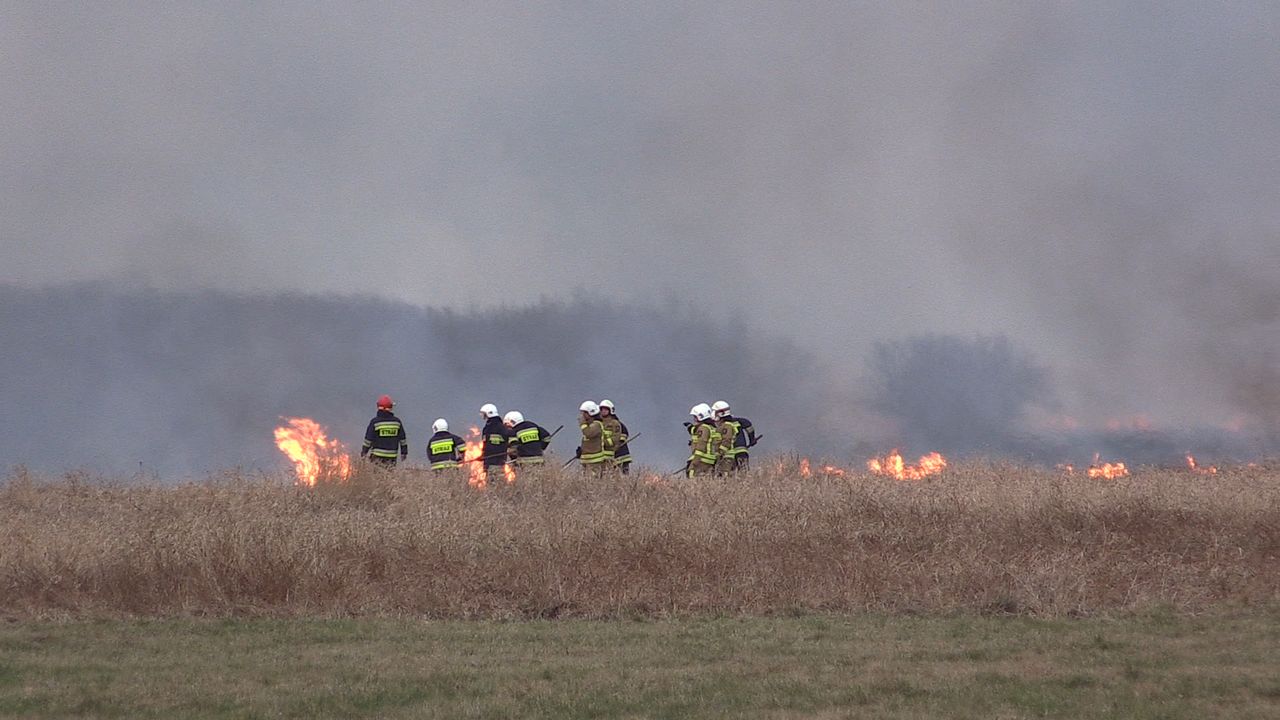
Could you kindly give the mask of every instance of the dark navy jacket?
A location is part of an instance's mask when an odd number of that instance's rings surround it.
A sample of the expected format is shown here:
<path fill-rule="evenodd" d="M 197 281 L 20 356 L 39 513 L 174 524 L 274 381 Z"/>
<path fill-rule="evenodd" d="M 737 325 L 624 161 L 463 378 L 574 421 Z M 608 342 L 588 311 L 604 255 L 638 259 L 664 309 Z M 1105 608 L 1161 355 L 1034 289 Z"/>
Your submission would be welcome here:
<path fill-rule="evenodd" d="M 508 430 L 508 436 L 510 444 L 515 449 L 516 457 L 523 458 L 542 456 L 549 442 L 550 434 L 546 429 L 529 420 L 525 420 Z"/>
<path fill-rule="evenodd" d="M 490 467 L 505 465 L 507 460 L 507 450 L 509 439 L 507 429 L 500 418 L 494 417 L 487 420 L 481 433 L 483 464 Z"/>
<path fill-rule="evenodd" d="M 362 457 L 366 454 L 376 458 L 393 460 L 397 457 L 407 457 L 408 451 L 406 436 L 402 423 L 390 410 L 378 410 L 377 415 L 368 423 L 365 439 L 361 452 Z"/>
<path fill-rule="evenodd" d="M 465 452 L 465 441 L 460 437 L 447 431 L 442 431 L 434 434 L 428 442 L 428 458 L 432 467 L 452 467 L 462 460 Z"/>

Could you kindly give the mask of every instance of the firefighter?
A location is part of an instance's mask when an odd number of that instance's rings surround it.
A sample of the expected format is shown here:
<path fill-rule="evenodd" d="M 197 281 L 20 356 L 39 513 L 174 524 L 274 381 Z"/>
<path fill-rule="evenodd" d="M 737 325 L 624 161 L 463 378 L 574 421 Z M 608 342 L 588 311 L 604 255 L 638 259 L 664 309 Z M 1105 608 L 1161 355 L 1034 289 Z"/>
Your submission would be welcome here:
<path fill-rule="evenodd" d="M 600 406 L 593 401 L 588 400 L 581 404 L 579 422 L 582 435 L 581 443 L 577 450 L 576 455 L 584 472 L 589 475 L 598 476 L 602 475 L 607 463 L 606 451 L 614 449 L 606 444 L 610 441 L 600 416 Z"/>
<path fill-rule="evenodd" d="M 407 459 L 408 449 L 405 431 L 401 422 L 391 411 L 395 404 L 388 395 L 383 395 L 377 399 L 377 414 L 368 424 L 364 443 L 360 452 L 361 457 L 368 457 L 370 461 L 388 468 L 394 467 L 398 458 Z"/>
<path fill-rule="evenodd" d="M 717 437 L 716 450 L 716 474 L 725 475 L 730 474 L 733 470 L 732 450 L 737 427 L 717 414 L 714 403 L 711 408 L 712 412 L 712 421 L 715 427 Z"/>
<path fill-rule="evenodd" d="M 506 428 L 494 404 L 489 403 L 483 405 L 480 409 L 481 416 L 484 420 L 484 426 L 481 432 L 482 448 L 482 457 L 480 461 L 487 479 L 491 468 L 500 468 L 506 464 L 508 443 L 508 436 Z M 498 470 L 498 475 L 503 474 Z"/>
<path fill-rule="evenodd" d="M 757 439 L 753 424 L 749 419 L 732 416 L 729 403 L 722 400 L 714 403 L 711 407 L 718 426 L 726 437 L 721 441 L 726 451 L 721 460 L 721 472 L 745 472 L 749 466 L 749 448 L 755 446 Z"/>
<path fill-rule="evenodd" d="M 689 426 L 691 454 L 687 463 L 687 476 L 691 478 L 713 474 L 716 469 L 721 438 L 715 424 L 710 407 L 705 402 L 691 407 L 690 414 L 695 420 Z"/>
<path fill-rule="evenodd" d="M 504 424 L 507 428 L 509 456 L 514 464 L 521 466 L 543 465 L 545 461 L 544 452 L 550 441 L 550 435 L 546 429 L 535 423 L 525 419 L 520 411 L 510 411 L 504 417 Z"/>
<path fill-rule="evenodd" d="M 447 421 L 440 417 L 432 425 L 433 434 L 428 443 L 428 457 L 431 469 L 435 471 L 440 471 L 459 467 L 460 462 L 464 459 L 465 447 L 465 441 L 460 437 L 450 432 Z"/>
<path fill-rule="evenodd" d="M 619 469 L 622 474 L 628 474 L 632 460 L 627 442 L 629 437 L 629 431 L 616 415 L 614 402 L 605 398 L 599 402 L 601 420 L 604 424 L 607 432 L 611 433 L 614 447 L 610 459 L 612 467 Z"/>

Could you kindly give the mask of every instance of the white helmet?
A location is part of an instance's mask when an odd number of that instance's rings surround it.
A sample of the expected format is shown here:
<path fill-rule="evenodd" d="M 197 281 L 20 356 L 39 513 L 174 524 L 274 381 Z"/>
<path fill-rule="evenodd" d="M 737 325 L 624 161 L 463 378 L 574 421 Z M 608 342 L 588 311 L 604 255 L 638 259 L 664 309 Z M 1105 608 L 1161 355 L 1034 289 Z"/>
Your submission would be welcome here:
<path fill-rule="evenodd" d="M 702 421 L 710 419 L 712 415 L 711 407 L 704 403 L 699 403 L 691 408 L 690 413 L 697 421 Z"/>
<path fill-rule="evenodd" d="M 508 412 L 503 419 L 504 424 L 512 427 L 523 422 L 525 420 L 521 412 L 512 410 Z"/>
<path fill-rule="evenodd" d="M 599 407 L 603 409 L 606 408 L 613 412 L 615 408 L 614 404 L 611 400 L 606 399 L 599 401 Z"/>
<path fill-rule="evenodd" d="M 712 404 L 710 408 L 715 417 L 720 417 L 728 414 L 730 410 L 730 406 L 726 401 L 720 400 Z"/>
<path fill-rule="evenodd" d="M 495 405 L 490 403 L 480 406 L 480 413 L 484 419 L 498 417 L 498 411 Z"/>
<path fill-rule="evenodd" d="M 581 412 L 585 412 L 589 415 L 594 416 L 599 414 L 600 408 L 598 404 L 593 401 L 587 400 L 582 403 L 579 409 Z"/>
<path fill-rule="evenodd" d="M 448 423 L 444 418 L 438 418 L 433 422 L 432 427 L 433 432 L 447 432 L 449 428 Z"/>

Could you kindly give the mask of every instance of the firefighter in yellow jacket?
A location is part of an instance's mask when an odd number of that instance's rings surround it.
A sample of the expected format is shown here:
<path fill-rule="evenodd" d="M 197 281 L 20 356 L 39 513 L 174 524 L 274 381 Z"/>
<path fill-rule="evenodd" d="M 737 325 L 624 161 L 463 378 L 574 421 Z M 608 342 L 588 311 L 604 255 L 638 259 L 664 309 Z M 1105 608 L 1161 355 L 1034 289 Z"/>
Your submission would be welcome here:
<path fill-rule="evenodd" d="M 732 441 L 725 444 L 727 448 L 726 455 L 720 462 L 724 467 L 722 472 L 730 473 L 747 471 L 749 467 L 749 452 L 757 443 L 758 437 L 751 421 L 745 417 L 732 415 L 730 405 L 725 401 L 721 400 L 712 404 L 713 417 L 721 428 L 724 438 Z"/>
<path fill-rule="evenodd" d="M 620 469 L 624 474 L 628 471 L 625 465 L 631 461 L 629 453 L 623 455 L 628 437 L 627 427 L 614 415 L 615 406 L 612 401 L 606 399 L 599 402 L 600 418 L 604 428 L 606 437 L 609 441 L 606 451 L 606 467 L 610 469 Z"/>
<path fill-rule="evenodd" d="M 717 457 L 716 470 L 719 474 L 726 475 L 735 471 L 734 443 L 740 428 L 727 416 L 728 405 L 723 400 L 711 405 L 712 418 L 718 437 L 716 452 Z M 724 407 L 723 413 L 719 405 Z"/>
<path fill-rule="evenodd" d="M 701 403 L 691 408 L 690 412 L 695 422 L 689 427 L 691 452 L 687 465 L 687 476 L 691 478 L 710 475 L 715 472 L 721 444 L 721 438 L 713 419 L 710 406 L 705 403 Z"/>
<path fill-rule="evenodd" d="M 577 457 L 582 468 L 587 475 L 600 476 L 607 466 L 609 455 L 614 449 L 611 438 L 607 435 L 605 427 L 600 417 L 600 409 L 597 403 L 589 400 L 581 403 L 579 423 L 582 435 L 581 443 L 577 451 Z"/>

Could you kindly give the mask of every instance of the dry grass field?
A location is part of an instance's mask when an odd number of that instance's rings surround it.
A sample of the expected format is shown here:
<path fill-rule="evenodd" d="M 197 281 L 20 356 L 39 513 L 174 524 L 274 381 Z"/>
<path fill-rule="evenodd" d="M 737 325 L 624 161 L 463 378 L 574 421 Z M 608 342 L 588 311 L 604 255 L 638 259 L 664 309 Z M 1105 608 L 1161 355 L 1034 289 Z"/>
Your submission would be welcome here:
<path fill-rule="evenodd" d="M 362 469 L 349 483 L 302 488 L 283 476 L 237 475 L 178 485 L 114 483 L 80 477 L 38 478 L 17 469 L 0 486 L 0 613 L 10 619 L 74 619 L 140 617 L 408 617 L 428 619 L 626 619 L 867 612 L 895 614 L 1011 614 L 1058 618 L 1160 610 L 1187 613 L 1269 607 L 1280 598 L 1280 468 L 1228 468 L 1215 475 L 1139 467 L 1132 477 L 1106 481 L 1001 463 L 962 463 L 927 481 L 903 482 L 865 474 L 802 478 L 789 469 L 760 470 L 746 477 L 695 481 L 646 475 L 588 480 L 572 471 L 522 475 L 515 484 L 476 492 L 461 478 L 405 469 L 389 475 Z"/>

